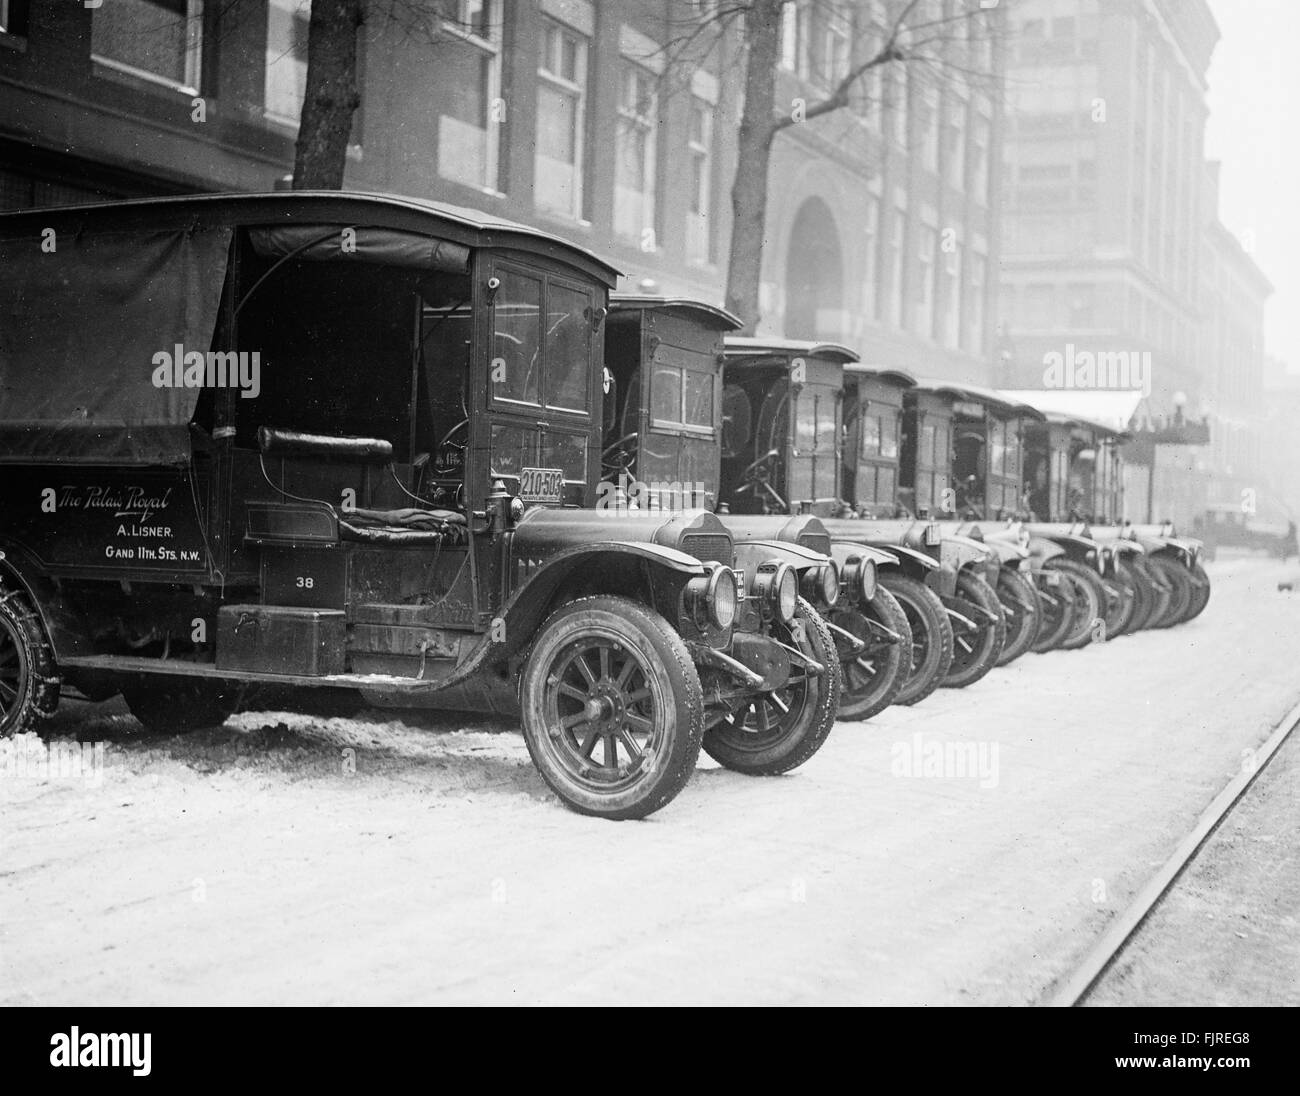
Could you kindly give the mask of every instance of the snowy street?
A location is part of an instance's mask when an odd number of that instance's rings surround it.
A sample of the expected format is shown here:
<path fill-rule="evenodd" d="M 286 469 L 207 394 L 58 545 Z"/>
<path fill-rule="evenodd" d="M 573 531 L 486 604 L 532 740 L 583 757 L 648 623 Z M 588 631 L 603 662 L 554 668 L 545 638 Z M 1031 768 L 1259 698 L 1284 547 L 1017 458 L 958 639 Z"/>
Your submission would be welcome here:
<path fill-rule="evenodd" d="M 106 743 L 101 781 L 0 772 L 0 1004 L 373 1003 L 759 1003 L 1023 1004 L 1041 1000 L 1169 853 L 1194 819 L 1300 696 L 1300 594 L 1276 590 L 1295 569 L 1256 557 L 1211 564 L 1214 593 L 1207 611 L 1189 626 L 1131 636 L 1073 653 L 1030 654 L 965 691 L 942 690 L 915 708 L 892 708 L 868 724 L 841 724 L 811 763 L 784 778 L 755 780 L 721 770 L 707 760 L 678 800 L 645 823 L 607 823 L 566 812 L 535 772 L 518 733 L 371 711 L 357 721 L 241 715 L 221 729 L 185 738 L 146 738 L 121 705 L 64 705 L 56 733 Z M 12 748 L 42 749 L 29 735 Z"/>

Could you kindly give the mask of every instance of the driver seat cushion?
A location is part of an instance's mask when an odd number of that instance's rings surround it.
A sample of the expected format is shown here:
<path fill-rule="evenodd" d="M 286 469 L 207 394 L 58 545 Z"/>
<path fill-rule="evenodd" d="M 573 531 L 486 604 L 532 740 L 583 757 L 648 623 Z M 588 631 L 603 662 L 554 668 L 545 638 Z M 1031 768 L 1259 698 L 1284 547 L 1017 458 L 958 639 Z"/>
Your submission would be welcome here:
<path fill-rule="evenodd" d="M 339 512 L 339 530 L 341 539 L 357 542 L 391 545 L 411 545 L 460 544 L 466 540 L 467 522 L 464 515 L 448 510 L 427 510 L 415 508 L 402 508 L 393 510 L 352 509 Z"/>

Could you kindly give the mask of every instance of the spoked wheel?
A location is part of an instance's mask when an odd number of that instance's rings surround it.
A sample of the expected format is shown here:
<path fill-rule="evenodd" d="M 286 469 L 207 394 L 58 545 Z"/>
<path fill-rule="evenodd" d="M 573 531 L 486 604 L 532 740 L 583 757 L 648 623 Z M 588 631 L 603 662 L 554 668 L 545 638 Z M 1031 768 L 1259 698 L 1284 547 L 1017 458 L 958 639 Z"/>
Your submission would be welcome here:
<path fill-rule="evenodd" d="M 907 619 L 912 634 L 911 669 L 894 702 L 901 705 L 913 705 L 928 696 L 937 688 L 951 665 L 953 654 L 953 634 L 951 624 L 942 602 L 937 595 L 920 581 L 902 574 L 886 572 L 879 575 L 878 584 L 891 593 L 901 606 Z"/>
<path fill-rule="evenodd" d="M 554 612 L 545 622 L 528 657 L 521 683 L 524 734 L 531 757 L 549 786 L 568 807 L 582 813 L 613 819 L 643 818 L 662 807 L 682 790 L 694 770 L 701 743 L 704 707 L 698 674 L 681 639 L 658 614 L 629 599 L 603 595 L 579 599 Z"/>
<path fill-rule="evenodd" d="M 866 720 L 894 702 L 909 673 L 912 642 L 911 629 L 901 605 L 887 590 L 878 585 L 875 595 L 867 605 L 856 609 L 832 609 L 829 615 L 830 622 L 866 644 L 863 649 L 855 651 L 836 634 L 842 680 L 838 719 L 859 721 Z M 900 636 L 896 643 L 881 628 Z"/>
<path fill-rule="evenodd" d="M 1105 621 L 1104 612 L 1107 600 L 1105 589 L 1095 571 L 1085 565 L 1073 560 L 1058 558 L 1047 561 L 1044 567 L 1060 572 L 1071 580 L 1070 593 L 1073 615 L 1070 626 L 1059 645 L 1061 649 L 1070 650 L 1082 648 L 1099 636 L 1104 635 Z"/>
<path fill-rule="evenodd" d="M 35 730 L 57 709 L 60 689 L 53 653 L 43 626 L 24 596 L 0 582 L 0 738 Z"/>
<path fill-rule="evenodd" d="M 1006 624 L 998 598 L 992 587 L 980 576 L 965 570 L 957 577 L 957 595 L 960 600 L 975 606 L 994 617 L 993 621 L 978 620 L 974 631 L 954 630 L 954 651 L 950 669 L 941 682 L 946 688 L 963 688 L 983 678 L 996 664 L 1005 642 Z M 962 612 L 962 607 L 958 604 L 955 611 Z"/>
<path fill-rule="evenodd" d="M 1004 566 L 999 573 L 996 591 L 1007 622 L 1006 640 L 997 661 L 997 666 L 1005 666 L 1027 652 L 1037 633 L 1042 617 L 1042 610 L 1038 595 L 1031 581 L 1018 571 Z"/>
<path fill-rule="evenodd" d="M 773 626 L 778 638 L 824 669 L 820 674 L 809 668 L 801 659 L 791 656 L 791 673 L 785 686 L 772 692 L 758 694 L 705 730 L 703 746 L 706 753 L 724 767 L 753 775 L 774 775 L 787 772 L 804 763 L 820 749 L 834 725 L 841 692 L 839 656 L 830 629 L 807 601 L 800 598 L 795 622 L 789 629 Z"/>
<path fill-rule="evenodd" d="M 122 689 L 122 695 L 132 715 L 151 733 L 162 735 L 189 733 L 201 729 L 219 726 L 239 709 L 247 688 L 233 682 L 193 678 L 141 675 L 136 681 Z"/>
<path fill-rule="evenodd" d="M 1149 558 L 1149 564 L 1162 578 L 1171 591 L 1167 608 L 1161 616 L 1150 621 L 1149 627 L 1157 629 L 1165 629 L 1180 623 L 1191 609 L 1194 590 L 1189 571 L 1181 562 L 1166 556 L 1157 555 Z"/>

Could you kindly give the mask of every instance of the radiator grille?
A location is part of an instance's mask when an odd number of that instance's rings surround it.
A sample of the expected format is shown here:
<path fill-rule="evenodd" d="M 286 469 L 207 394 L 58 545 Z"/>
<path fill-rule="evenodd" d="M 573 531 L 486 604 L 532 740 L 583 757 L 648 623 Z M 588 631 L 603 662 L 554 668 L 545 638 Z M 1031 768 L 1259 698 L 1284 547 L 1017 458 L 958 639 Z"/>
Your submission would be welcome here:
<path fill-rule="evenodd" d="M 718 562 L 730 567 L 733 562 L 732 543 L 727 536 L 715 534 L 695 534 L 682 537 L 681 550 L 703 562 Z"/>

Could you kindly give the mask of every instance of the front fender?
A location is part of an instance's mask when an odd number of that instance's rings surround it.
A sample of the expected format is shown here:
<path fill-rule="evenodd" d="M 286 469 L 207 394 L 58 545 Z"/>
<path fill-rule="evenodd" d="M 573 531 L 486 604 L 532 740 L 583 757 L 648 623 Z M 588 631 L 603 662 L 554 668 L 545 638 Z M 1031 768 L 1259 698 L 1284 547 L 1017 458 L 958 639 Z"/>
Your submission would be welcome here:
<path fill-rule="evenodd" d="M 744 569 L 749 576 L 762 564 L 773 561 L 786 562 L 801 574 L 812 567 L 825 564 L 827 557 L 795 543 L 758 540 L 737 540 L 734 545 L 735 565 L 737 569 Z"/>
<path fill-rule="evenodd" d="M 988 557 L 988 550 L 985 545 L 968 537 L 948 535 L 942 541 L 940 547 L 940 558 L 942 563 L 958 571 L 972 565 L 982 566 Z"/>

